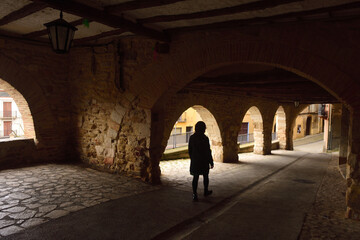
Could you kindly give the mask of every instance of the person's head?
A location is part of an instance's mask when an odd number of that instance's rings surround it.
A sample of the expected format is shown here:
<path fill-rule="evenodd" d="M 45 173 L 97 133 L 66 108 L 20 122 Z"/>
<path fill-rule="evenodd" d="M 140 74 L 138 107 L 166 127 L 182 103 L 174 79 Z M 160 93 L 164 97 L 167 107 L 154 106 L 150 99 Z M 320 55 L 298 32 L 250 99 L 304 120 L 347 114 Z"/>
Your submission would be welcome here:
<path fill-rule="evenodd" d="M 206 124 L 202 121 L 198 121 L 195 126 L 195 132 L 198 133 L 205 133 L 206 128 Z"/>

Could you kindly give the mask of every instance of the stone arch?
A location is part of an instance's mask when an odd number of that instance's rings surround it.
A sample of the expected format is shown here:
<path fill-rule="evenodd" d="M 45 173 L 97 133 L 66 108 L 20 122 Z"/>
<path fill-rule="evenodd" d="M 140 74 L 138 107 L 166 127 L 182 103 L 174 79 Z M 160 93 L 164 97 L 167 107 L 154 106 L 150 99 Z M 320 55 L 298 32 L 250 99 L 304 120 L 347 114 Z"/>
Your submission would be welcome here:
<path fill-rule="evenodd" d="M 279 148 L 282 149 L 286 149 L 286 127 L 286 114 L 284 108 L 281 106 L 280 105 L 276 112 L 276 119 L 273 120 L 276 121 L 276 127 L 277 137 L 279 141 Z"/>
<path fill-rule="evenodd" d="M 206 123 L 208 136 L 209 138 L 212 151 L 213 159 L 218 162 L 222 161 L 223 150 L 222 141 L 220 130 L 217 122 L 214 116 L 209 110 L 204 107 L 199 105 L 192 106 L 198 113 L 205 123 Z"/>
<path fill-rule="evenodd" d="M 38 162 L 63 160 L 66 153 L 65 145 L 66 141 L 61 136 L 58 126 L 58 121 L 51 109 L 49 104 L 50 104 L 37 80 L 40 76 L 36 72 L 32 72 L 25 68 L 19 63 L 3 54 L 0 54 L 0 78 L 7 83 L 9 88 L 16 90 L 22 97 L 18 98 L 26 101 L 29 109 L 25 111 L 24 115 L 32 116 L 33 126 L 28 125 L 27 135 L 30 137 L 36 138 L 36 147 L 31 154 L 31 161 Z M 13 96 L 15 91 L 13 91 Z"/>
<path fill-rule="evenodd" d="M 360 92 L 360 87 L 355 79 L 338 67 L 343 61 L 338 51 L 339 47 L 334 42 L 327 39 L 320 39 L 327 43 L 327 49 L 334 49 L 334 51 L 320 51 L 321 45 L 314 43 L 312 32 L 308 31 L 307 35 L 302 35 L 301 39 L 288 37 L 286 42 L 270 40 L 274 38 L 279 39 L 277 34 L 284 35 L 281 31 L 273 31 L 260 34 L 252 33 L 248 35 L 242 33 L 224 30 L 225 31 L 211 33 L 195 32 L 190 35 L 180 34 L 173 37 L 170 54 L 164 55 L 155 62 L 150 63 L 135 73 L 128 87 L 131 92 L 140 97 L 140 106 L 152 110 L 153 117 L 151 135 L 151 159 L 147 171 L 151 177 L 159 175 L 158 162 L 159 157 L 157 148 L 161 148 L 158 140 L 154 141 L 153 135 L 163 131 L 163 125 L 158 117 L 162 114 L 163 102 L 167 103 L 172 97 L 189 83 L 198 77 L 212 70 L 226 66 L 241 63 L 262 64 L 284 69 L 299 75 L 316 83 L 322 87 L 345 104 L 349 109 L 360 108 L 360 95 L 350 94 L 352 92 Z M 287 148 L 292 150 L 292 144 L 290 139 Z M 156 76 L 149 81 L 149 76 Z M 291 115 L 291 124 L 294 119 Z M 338 57 L 337 62 L 334 57 Z M 339 85 L 340 80 L 343 84 Z"/>
<path fill-rule="evenodd" d="M 217 122 L 214 116 L 208 109 L 201 105 L 194 105 L 186 108 L 182 107 L 181 106 L 181 110 L 177 110 L 169 120 L 165 127 L 164 132 L 164 136 L 166 136 L 162 141 L 162 149 L 165 149 L 167 141 L 171 133 L 174 124 L 179 117 L 184 111 L 190 107 L 194 108 L 201 118 L 205 123 L 207 127 L 207 132 L 212 150 L 212 154 L 215 161 L 221 161 L 222 159 L 223 149 L 222 144 L 222 140 L 219 127 Z"/>
<path fill-rule="evenodd" d="M 257 106 L 253 106 L 249 108 L 247 112 L 251 113 L 250 114 L 251 120 L 252 118 L 254 128 L 253 132 L 254 136 L 254 153 L 259 154 L 263 154 L 264 141 L 263 126 L 263 120 L 262 115 L 260 111 Z"/>
<path fill-rule="evenodd" d="M 316 83 L 325 89 L 330 93 L 348 105 L 357 101 L 352 101 L 356 98 L 360 99 L 360 97 L 349 94 L 349 86 L 355 89 L 360 90 L 357 82 L 339 68 L 337 66 L 332 57 L 321 56 L 298 46 L 274 41 L 270 42 L 264 39 L 250 40 L 243 36 L 229 35 L 232 39 L 224 39 L 224 34 L 212 35 L 206 35 L 200 34 L 188 41 L 185 39 L 174 39 L 172 43 L 172 54 L 164 57 L 158 62 L 147 66 L 134 77 L 135 81 L 130 84 L 129 88 L 138 95 L 143 97 L 141 100 L 141 105 L 148 108 L 152 108 L 165 95 L 171 95 L 181 89 L 188 83 L 205 73 L 220 67 L 238 63 L 248 63 L 269 65 L 287 70 L 299 75 Z M 154 81 L 146 81 L 150 76 L 158 76 Z M 301 40 L 312 42 L 311 36 L 305 37 Z M 340 87 L 338 83 L 339 78 L 343 83 Z M 145 83 L 139 87 L 138 82 Z M 339 48 L 334 45 L 334 49 Z"/>
<path fill-rule="evenodd" d="M 36 139 L 36 135 L 34 127 L 33 119 L 27 102 L 21 93 L 16 90 L 15 88 L 5 81 L 1 79 L 0 80 L 0 88 L 4 89 L 13 99 L 18 107 L 19 110 L 23 121 L 24 127 L 24 136 L 27 138 L 32 138 Z"/>

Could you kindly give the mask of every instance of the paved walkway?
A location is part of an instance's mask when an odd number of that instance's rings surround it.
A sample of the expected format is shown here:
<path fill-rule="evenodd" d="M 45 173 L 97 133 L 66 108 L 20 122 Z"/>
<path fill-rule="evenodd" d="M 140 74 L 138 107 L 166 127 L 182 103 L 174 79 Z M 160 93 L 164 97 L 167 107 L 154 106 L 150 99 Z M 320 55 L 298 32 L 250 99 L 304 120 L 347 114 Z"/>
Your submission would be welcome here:
<path fill-rule="evenodd" d="M 206 237 L 236 239 L 240 236 L 244 239 L 263 239 L 265 232 L 268 239 L 296 239 L 301 232 L 301 239 L 351 239 L 357 231 L 359 224 L 350 220 L 345 220 L 340 214 L 344 207 L 344 189 L 334 188 L 343 201 L 325 201 L 333 194 L 331 186 L 337 181 L 336 186 L 343 186 L 344 181 L 339 174 L 334 176 L 328 181 L 321 181 L 329 172 L 328 164 L 331 154 L 309 154 L 303 151 L 291 151 L 275 150 L 272 155 L 265 156 L 250 154 L 239 154 L 240 163 L 236 164 L 215 163 L 215 167 L 210 174 L 210 185 L 215 194 L 207 198 L 201 197 L 198 203 L 191 202 L 191 178 L 189 174 L 189 160 L 161 162 L 163 186 L 152 186 L 133 179 L 69 165 L 43 165 L 35 167 L 0 171 L 0 239 L 179 239 L 183 238 L 194 239 L 202 239 Z M 322 210 L 331 220 L 324 224 L 316 209 L 312 207 L 313 202 L 317 206 L 323 206 Z M 325 232 L 339 222 L 342 227 L 336 233 L 331 235 Z M 306 146 L 302 150 L 317 151 L 318 147 L 314 144 Z M 330 214 L 332 204 L 337 204 L 337 214 Z M 283 222 L 273 221 L 281 216 Z M 275 228 L 268 227 L 275 222 Z M 199 193 L 203 188 L 199 183 Z M 285 228 L 280 224 L 287 224 Z M 321 205 L 326 202 L 326 206 Z"/>
<path fill-rule="evenodd" d="M 30 227 L 41 224 L 53 219 L 61 217 L 73 212 L 115 199 L 157 189 L 158 188 L 127 177 L 104 173 L 71 165 L 60 165 L 50 164 L 25 168 L 6 170 L 0 172 L 0 237 L 9 235 Z"/>

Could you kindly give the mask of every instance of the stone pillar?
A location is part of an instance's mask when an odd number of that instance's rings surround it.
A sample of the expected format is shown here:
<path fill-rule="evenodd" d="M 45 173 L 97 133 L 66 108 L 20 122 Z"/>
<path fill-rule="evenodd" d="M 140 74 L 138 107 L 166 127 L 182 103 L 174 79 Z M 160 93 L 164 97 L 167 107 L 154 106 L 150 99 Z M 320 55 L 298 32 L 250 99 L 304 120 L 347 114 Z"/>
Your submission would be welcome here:
<path fill-rule="evenodd" d="M 235 121 L 231 121 L 231 123 L 227 121 L 221 124 L 222 128 L 222 135 L 223 143 L 222 141 L 223 147 L 223 162 L 228 163 L 237 163 L 238 161 L 238 152 L 239 146 L 237 143 L 237 134 L 239 130 L 238 129 L 239 127 L 233 123 L 237 123 Z"/>
<path fill-rule="evenodd" d="M 263 127 L 262 131 L 263 139 L 263 149 L 262 154 L 265 155 L 271 154 L 272 144 L 272 132 L 275 114 L 277 107 L 278 106 L 271 104 L 267 103 L 262 105 L 261 106 L 261 110 L 263 122 Z"/>
<path fill-rule="evenodd" d="M 347 209 L 346 216 L 349 218 L 360 220 L 360 163 L 360 109 L 352 110 L 350 119 L 349 130 L 349 144 L 347 164 L 347 186 L 346 199 Z"/>
<path fill-rule="evenodd" d="M 150 161 L 144 164 L 145 170 L 143 174 L 143 180 L 156 184 L 161 182 L 160 178 L 161 172 L 159 164 L 163 153 L 166 147 L 166 139 L 167 132 L 165 132 L 165 127 L 164 114 L 160 112 L 153 110 L 151 114 L 151 126 L 150 147 L 149 151 L 150 155 Z"/>
<path fill-rule="evenodd" d="M 286 139 L 285 150 L 293 150 L 293 130 L 295 125 L 296 119 L 300 112 L 308 105 L 300 104 L 300 106 L 296 107 L 292 104 L 288 104 L 283 106 L 286 114 L 286 129 L 285 133 Z"/>
<path fill-rule="evenodd" d="M 263 126 L 261 126 L 262 122 L 254 122 L 254 132 L 253 130 L 254 138 L 254 153 L 257 154 L 263 154 L 264 139 L 263 134 Z"/>
<path fill-rule="evenodd" d="M 263 119 L 261 114 L 258 108 L 254 106 L 247 110 L 250 112 L 250 116 L 253 122 L 253 127 L 254 127 L 253 131 L 254 141 L 254 151 L 252 151 L 256 154 L 263 154 L 264 145 L 263 126 Z"/>
<path fill-rule="evenodd" d="M 292 150 L 294 149 L 293 140 L 293 130 L 295 125 L 296 117 L 297 116 L 288 116 L 286 120 L 286 133 L 285 131 L 286 139 L 286 144 L 284 149 L 287 150 Z"/>
<path fill-rule="evenodd" d="M 272 118 L 265 116 L 264 115 L 263 130 L 263 150 L 262 154 L 265 155 L 271 154 L 272 142 L 272 135 L 273 117 L 275 115 L 272 115 Z"/>
<path fill-rule="evenodd" d="M 326 131 L 327 129 L 328 135 L 327 133 L 326 149 L 329 150 L 334 150 L 338 149 L 340 145 L 341 133 L 341 116 L 342 118 L 341 109 L 341 104 L 333 104 L 329 106 L 328 121 L 328 128 L 324 130 Z"/>
<path fill-rule="evenodd" d="M 286 115 L 282 106 L 277 110 L 276 115 L 277 113 L 277 134 L 279 142 L 279 148 L 282 149 L 286 149 L 286 143 L 287 138 L 286 133 L 286 125 L 287 127 L 286 120 Z"/>
<path fill-rule="evenodd" d="M 207 131 L 206 129 L 209 138 L 212 152 L 212 154 L 214 161 L 219 162 L 223 162 L 223 145 L 219 127 L 217 122 L 215 118 L 211 112 L 205 108 L 201 106 L 197 105 L 193 106 L 193 107 L 197 112 L 200 116 L 202 120 L 206 123 Z"/>
<path fill-rule="evenodd" d="M 347 160 L 348 148 L 348 142 L 349 128 L 350 114 L 348 109 L 343 105 L 342 106 L 341 125 L 341 137 L 340 141 L 339 160 L 339 165 L 346 164 Z"/>

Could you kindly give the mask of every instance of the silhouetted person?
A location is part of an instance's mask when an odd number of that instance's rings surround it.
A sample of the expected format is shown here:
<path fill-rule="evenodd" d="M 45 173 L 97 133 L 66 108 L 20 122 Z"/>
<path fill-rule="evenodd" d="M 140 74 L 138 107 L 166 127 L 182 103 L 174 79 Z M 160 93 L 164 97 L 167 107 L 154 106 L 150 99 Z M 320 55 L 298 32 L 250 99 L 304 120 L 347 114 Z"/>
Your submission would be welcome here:
<path fill-rule="evenodd" d="M 208 190 L 209 180 L 208 173 L 209 175 L 209 167 L 213 168 L 214 165 L 208 138 L 205 134 L 206 126 L 204 122 L 200 121 L 195 124 L 195 134 L 191 135 L 189 141 L 188 150 L 190 157 L 191 161 L 190 168 L 190 174 L 193 175 L 192 187 L 193 189 L 193 200 L 196 201 L 198 200 L 197 191 L 199 175 L 203 175 L 204 191 L 204 196 L 207 196 L 213 193 L 211 190 Z"/>

